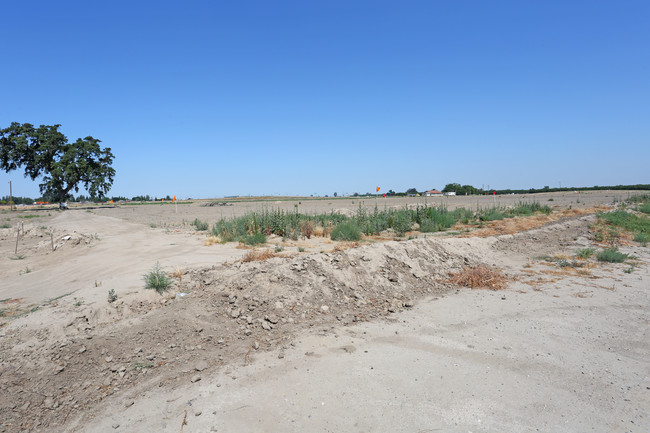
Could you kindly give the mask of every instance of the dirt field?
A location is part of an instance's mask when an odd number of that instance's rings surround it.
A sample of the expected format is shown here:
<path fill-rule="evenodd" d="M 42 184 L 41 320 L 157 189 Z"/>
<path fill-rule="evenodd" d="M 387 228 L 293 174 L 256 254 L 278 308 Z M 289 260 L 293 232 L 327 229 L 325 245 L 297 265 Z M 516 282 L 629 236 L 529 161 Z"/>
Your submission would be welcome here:
<path fill-rule="evenodd" d="M 358 206 L 375 207 L 375 199 L 254 201 L 210 206 L 212 200 L 184 204 L 127 205 L 87 209 L 2 211 L 0 236 L 0 432 L 234 432 L 238 431 L 469 432 L 650 432 L 650 249 L 628 241 L 620 250 L 636 257 L 621 264 L 599 263 L 594 258 L 563 268 L 543 256 L 573 255 L 578 248 L 599 247 L 591 231 L 594 207 L 609 208 L 630 196 L 629 191 L 488 197 L 427 197 L 426 204 L 472 208 L 535 201 L 554 206 L 556 212 L 532 225 L 513 218 L 458 237 L 444 235 L 408 240 L 342 245 L 321 237 L 290 242 L 270 238 L 270 249 L 282 245 L 281 256 L 262 262 L 240 262 L 249 251 L 234 243 L 205 246 L 206 233 L 196 233 L 190 224 L 196 218 L 211 222 L 263 208 L 279 208 L 306 213 L 353 212 Z M 453 285 L 450 275 L 483 264 L 508 281 L 505 291 L 474 290 Z M 163 296 L 145 289 L 142 277 L 156 262 L 173 275 L 173 288 Z M 424 198 L 378 200 L 379 207 L 424 204 Z M 14 254 L 19 216 L 25 225 Z M 114 290 L 118 300 L 108 303 L 108 290 Z"/>

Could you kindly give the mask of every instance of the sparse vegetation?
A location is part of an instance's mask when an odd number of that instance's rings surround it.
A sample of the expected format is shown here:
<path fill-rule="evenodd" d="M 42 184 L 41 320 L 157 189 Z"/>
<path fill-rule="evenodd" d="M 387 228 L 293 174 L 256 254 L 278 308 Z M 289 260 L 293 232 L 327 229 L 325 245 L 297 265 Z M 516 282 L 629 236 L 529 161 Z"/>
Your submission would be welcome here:
<path fill-rule="evenodd" d="M 118 298 L 117 294 L 116 294 L 114 289 L 110 289 L 108 292 L 108 302 L 111 303 L 115 302 Z"/>
<path fill-rule="evenodd" d="M 263 261 L 267 260 L 274 257 L 278 257 L 276 253 L 270 250 L 251 250 L 242 258 L 242 262 Z"/>
<path fill-rule="evenodd" d="M 581 249 L 577 250 L 575 254 L 577 258 L 585 259 L 589 259 L 590 258 L 596 253 L 596 249 L 594 248 L 583 248 L 585 249 Z"/>
<path fill-rule="evenodd" d="M 639 211 L 646 214 L 650 214 L 650 203 L 645 203 L 638 207 L 638 209 Z"/>
<path fill-rule="evenodd" d="M 631 234 L 632 238 L 637 242 L 645 245 L 650 239 L 650 218 L 643 215 L 637 215 L 621 210 L 608 213 L 600 213 L 598 216 L 599 226 L 597 229 L 600 231 L 595 234 L 596 239 L 606 237 L 601 233 L 605 232 L 610 243 L 615 244 L 619 239 L 621 235 L 619 229 Z"/>
<path fill-rule="evenodd" d="M 597 260 L 603 262 L 617 263 L 621 263 L 628 259 L 629 255 L 620 252 L 616 246 L 611 248 L 605 249 L 601 251 L 597 254 Z"/>
<path fill-rule="evenodd" d="M 253 246 L 262 244 L 266 243 L 266 236 L 264 233 L 258 232 L 256 233 L 243 236 L 240 240 L 243 243 L 247 245 Z"/>
<path fill-rule="evenodd" d="M 169 278 L 162 270 L 158 261 L 151 270 L 143 276 L 145 283 L 145 289 L 152 289 L 161 294 L 167 290 L 168 290 L 171 284 L 171 280 Z"/>
<path fill-rule="evenodd" d="M 197 218 L 191 224 L 195 227 L 196 231 L 206 231 L 209 229 L 209 225 L 208 222 L 206 222 L 202 221 Z"/>
<path fill-rule="evenodd" d="M 637 233 L 634 238 L 634 242 L 635 241 L 641 244 L 641 245 L 645 247 L 650 241 L 650 234 L 644 233 Z"/>
<path fill-rule="evenodd" d="M 151 368 L 154 366 L 152 362 L 141 362 L 137 361 L 139 362 L 135 362 L 132 367 L 133 370 L 139 370 Z"/>
<path fill-rule="evenodd" d="M 259 233 L 266 235 L 276 235 L 286 239 L 296 240 L 301 236 L 308 239 L 314 236 L 338 236 L 342 229 L 334 230 L 343 223 L 350 223 L 356 225 L 362 234 L 369 236 L 378 235 L 382 232 L 391 229 L 400 237 L 417 226 L 421 232 L 434 232 L 447 230 L 458 223 L 470 224 L 538 213 L 551 213 L 550 207 L 534 203 L 518 203 L 515 207 L 483 209 L 475 212 L 462 208 L 449 211 L 444 207 L 418 206 L 411 208 L 379 210 L 376 206 L 373 211 L 360 206 L 354 216 L 349 217 L 335 212 L 313 215 L 306 215 L 298 212 L 298 207 L 292 212 L 279 209 L 254 212 L 228 220 L 222 219 L 213 225 L 211 235 L 223 242 L 237 241 L 246 243 L 249 236 Z"/>

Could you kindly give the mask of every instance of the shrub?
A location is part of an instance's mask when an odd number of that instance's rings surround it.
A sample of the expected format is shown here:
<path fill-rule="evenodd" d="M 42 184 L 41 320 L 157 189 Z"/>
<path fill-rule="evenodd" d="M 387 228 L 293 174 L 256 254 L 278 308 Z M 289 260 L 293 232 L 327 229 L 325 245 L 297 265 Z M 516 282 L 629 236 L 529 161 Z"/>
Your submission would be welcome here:
<path fill-rule="evenodd" d="M 118 298 L 117 294 L 116 294 L 114 289 L 110 289 L 108 292 L 108 302 L 111 303 L 115 302 Z"/>
<path fill-rule="evenodd" d="M 362 236 L 361 231 L 357 225 L 351 222 L 345 222 L 336 226 L 332 231 L 330 235 L 331 239 L 335 241 L 359 241 Z"/>
<path fill-rule="evenodd" d="M 634 241 L 639 242 L 642 246 L 646 246 L 650 241 L 650 235 L 646 233 L 637 233 L 634 238 Z"/>
<path fill-rule="evenodd" d="M 192 223 L 192 224 L 198 232 L 199 231 L 207 231 L 209 227 L 209 224 L 200 220 L 197 217 Z"/>
<path fill-rule="evenodd" d="M 266 243 L 267 238 L 265 234 L 260 232 L 255 233 L 247 235 L 241 237 L 240 240 L 244 244 L 252 246 Z"/>
<path fill-rule="evenodd" d="M 406 232 L 411 230 L 411 221 L 408 214 L 402 213 L 398 213 L 393 220 L 392 227 L 399 236 L 403 236 Z M 358 240 L 357 238 L 353 240 Z"/>
<path fill-rule="evenodd" d="M 506 216 L 505 214 L 496 209 L 488 209 L 490 210 L 482 211 L 479 216 L 480 221 L 490 221 L 501 220 L 507 217 Z"/>
<path fill-rule="evenodd" d="M 145 284 L 145 289 L 151 289 L 156 290 L 160 294 L 169 289 L 170 284 L 171 286 L 171 281 L 168 277 L 162 270 L 159 263 L 157 261 L 156 263 L 150 272 L 146 273 L 143 277 Z"/>
<path fill-rule="evenodd" d="M 604 262 L 617 263 L 621 263 L 625 261 L 629 256 L 629 255 L 620 252 L 616 246 L 611 248 L 605 249 L 598 253 L 597 257 L 598 261 Z"/>
<path fill-rule="evenodd" d="M 576 257 L 584 259 L 587 259 L 591 257 L 596 253 L 596 249 L 594 248 L 585 248 L 576 251 Z"/>

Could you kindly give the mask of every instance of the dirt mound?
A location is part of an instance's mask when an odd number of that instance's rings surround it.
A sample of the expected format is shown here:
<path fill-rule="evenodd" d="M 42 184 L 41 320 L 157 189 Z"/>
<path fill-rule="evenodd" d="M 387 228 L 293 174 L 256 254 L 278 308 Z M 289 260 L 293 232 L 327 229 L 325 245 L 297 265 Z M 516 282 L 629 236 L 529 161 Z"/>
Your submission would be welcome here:
<path fill-rule="evenodd" d="M 151 291 L 146 298 L 128 303 L 122 300 L 99 307 L 77 306 L 70 311 L 56 311 L 52 314 L 68 315 L 62 329 L 42 329 L 28 332 L 18 327 L 4 328 L 0 345 L 0 389 L 5 397 L 0 403 L 1 431 L 51 431 L 57 425 L 90 416 L 89 409 L 108 396 L 116 394 L 127 398 L 140 388 L 199 380 L 201 372 L 236 362 L 247 362 L 251 351 L 288 347 L 295 332 L 311 328 L 323 331 L 337 323 L 347 324 L 382 317 L 413 305 L 414 300 L 426 294 L 446 292 L 450 288 L 439 282 L 452 270 L 457 270 L 470 263 L 465 257 L 448 252 L 442 244 L 433 240 L 415 240 L 407 242 L 389 242 L 326 254 L 303 254 L 288 258 L 276 258 L 263 262 L 238 263 L 212 268 L 190 270 L 174 283 L 174 294 L 162 298 Z"/>

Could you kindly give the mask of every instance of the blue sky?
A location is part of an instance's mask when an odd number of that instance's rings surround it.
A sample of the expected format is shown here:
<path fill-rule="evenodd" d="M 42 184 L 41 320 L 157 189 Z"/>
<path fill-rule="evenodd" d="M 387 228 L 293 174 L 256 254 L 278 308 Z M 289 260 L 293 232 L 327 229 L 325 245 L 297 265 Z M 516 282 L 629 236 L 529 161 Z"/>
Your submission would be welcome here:
<path fill-rule="evenodd" d="M 0 129 L 12 123 L 58 124 L 71 141 L 91 135 L 113 150 L 117 174 L 110 195 L 132 196 L 142 194 L 201 198 L 255 194 L 323 194 L 395 190 L 439 188 L 450 182 L 497 188 L 517 188 L 650 183 L 650 1 L 349 1 L 317 2 L 302 1 L 74 2 L 6 1 L 2 9 Z M 20 172 L 0 173 L 0 196 L 12 180 L 15 195 L 36 197 L 39 187 Z"/>

